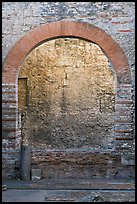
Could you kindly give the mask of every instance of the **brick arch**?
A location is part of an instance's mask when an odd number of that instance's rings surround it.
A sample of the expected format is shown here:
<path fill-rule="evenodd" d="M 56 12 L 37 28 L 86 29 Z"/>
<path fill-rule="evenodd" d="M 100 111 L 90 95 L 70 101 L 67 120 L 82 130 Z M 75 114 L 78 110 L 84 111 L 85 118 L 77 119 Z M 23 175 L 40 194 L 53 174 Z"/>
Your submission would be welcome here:
<path fill-rule="evenodd" d="M 17 80 L 18 73 L 21 65 L 26 56 L 36 47 L 40 44 L 49 39 L 55 38 L 58 37 L 76 37 L 83 38 L 83 39 L 91 41 L 100 46 L 112 63 L 116 72 L 117 81 L 120 85 L 122 83 L 126 84 L 130 84 L 131 82 L 131 75 L 129 66 L 128 61 L 123 51 L 118 44 L 111 36 L 101 29 L 93 25 L 84 22 L 66 21 L 57 21 L 59 22 L 54 22 L 38 26 L 38 27 L 34 28 L 30 31 L 24 36 L 13 46 L 4 62 L 3 71 L 3 83 L 7 83 L 16 84 Z"/>
<path fill-rule="evenodd" d="M 5 168 L 6 176 L 10 174 L 15 176 L 15 170 L 16 164 L 20 163 L 21 139 L 21 118 L 18 111 L 18 74 L 20 70 L 22 63 L 26 57 L 33 49 L 47 40 L 59 37 L 76 37 L 91 41 L 99 45 L 110 60 L 115 70 L 117 81 L 117 96 L 115 104 L 115 109 L 116 117 L 114 123 L 114 134 L 115 144 L 114 150 L 116 150 L 117 154 L 121 154 L 124 150 L 125 147 L 130 150 L 129 146 L 124 147 L 124 144 L 127 145 L 127 140 L 132 143 L 133 139 L 133 130 L 130 123 L 132 123 L 132 117 L 131 110 L 132 106 L 131 91 L 132 89 L 130 68 L 126 57 L 123 51 L 118 44 L 113 38 L 104 31 L 96 26 L 85 23 L 69 21 L 61 21 L 59 22 L 54 22 L 39 26 L 34 28 L 30 31 L 17 42 L 12 48 L 9 53 L 4 62 L 2 74 L 2 129 L 3 140 L 2 143 L 4 151 L 3 157 L 4 159 L 4 163 L 3 170 Z M 9 153 L 8 149 L 12 150 L 12 157 L 10 162 L 9 158 Z M 120 117 L 124 115 L 125 119 L 123 122 Z"/>

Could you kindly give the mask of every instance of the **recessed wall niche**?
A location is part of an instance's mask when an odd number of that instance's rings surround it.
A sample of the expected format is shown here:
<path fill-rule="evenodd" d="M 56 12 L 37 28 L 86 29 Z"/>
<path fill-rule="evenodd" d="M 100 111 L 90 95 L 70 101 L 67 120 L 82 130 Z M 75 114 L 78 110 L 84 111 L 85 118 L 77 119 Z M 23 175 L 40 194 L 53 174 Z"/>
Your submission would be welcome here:
<path fill-rule="evenodd" d="M 18 79 L 18 91 L 19 113 L 23 114 L 22 121 L 22 139 L 24 144 L 30 144 L 34 147 L 57 148 L 69 149 L 70 148 L 91 148 L 108 149 L 113 147 L 114 143 L 114 117 L 115 93 L 116 81 L 115 74 L 107 58 L 99 46 L 91 42 L 76 38 L 56 38 L 56 39 L 48 41 L 34 49 L 27 57 L 22 65 Z"/>

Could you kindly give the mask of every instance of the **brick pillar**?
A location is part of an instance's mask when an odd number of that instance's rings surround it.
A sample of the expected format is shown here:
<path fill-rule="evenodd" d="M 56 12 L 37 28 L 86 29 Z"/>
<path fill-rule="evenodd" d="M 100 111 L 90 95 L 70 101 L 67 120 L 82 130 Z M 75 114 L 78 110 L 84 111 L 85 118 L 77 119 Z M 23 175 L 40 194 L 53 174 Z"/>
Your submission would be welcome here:
<path fill-rule="evenodd" d="M 2 84 L 2 144 L 3 156 L 2 160 L 3 164 L 3 176 L 6 175 L 10 177 L 15 177 L 16 162 L 17 163 L 19 163 L 19 154 L 21 134 L 18 124 L 18 109 L 17 105 L 18 103 L 17 90 L 15 84 Z"/>
<path fill-rule="evenodd" d="M 115 105 L 115 127 L 116 145 L 116 152 L 119 153 L 132 153 L 133 151 L 133 111 L 132 93 L 132 89 L 131 84 L 122 84 L 117 86 L 117 97 Z"/>

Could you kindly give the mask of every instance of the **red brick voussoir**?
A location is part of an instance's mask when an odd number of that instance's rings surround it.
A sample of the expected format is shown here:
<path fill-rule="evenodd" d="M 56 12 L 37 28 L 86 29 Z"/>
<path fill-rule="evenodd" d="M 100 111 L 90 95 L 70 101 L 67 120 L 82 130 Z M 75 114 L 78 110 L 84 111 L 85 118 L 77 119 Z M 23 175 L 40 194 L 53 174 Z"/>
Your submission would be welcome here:
<path fill-rule="evenodd" d="M 117 43 L 111 36 L 101 29 L 93 25 L 84 22 L 70 21 L 57 21 L 59 22 L 54 22 L 45 24 L 34 28 L 27 33 L 13 46 L 9 52 L 9 53 L 4 62 L 3 69 L 2 82 L 6 84 L 7 83 L 15 84 L 17 83 L 18 75 L 22 63 L 30 52 L 39 45 L 48 40 L 59 37 L 76 37 L 91 41 L 97 44 L 103 49 L 107 56 L 111 61 L 113 65 L 116 72 L 117 80 L 118 83 L 130 84 L 131 82 L 131 75 L 129 66 L 128 61 L 123 51 Z"/>

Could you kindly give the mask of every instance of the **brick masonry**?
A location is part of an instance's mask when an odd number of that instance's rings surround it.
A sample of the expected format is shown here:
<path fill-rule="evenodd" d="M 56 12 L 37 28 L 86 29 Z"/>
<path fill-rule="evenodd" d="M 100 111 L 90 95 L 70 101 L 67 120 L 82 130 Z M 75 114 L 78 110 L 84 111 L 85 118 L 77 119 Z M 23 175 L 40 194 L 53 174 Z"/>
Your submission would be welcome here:
<path fill-rule="evenodd" d="M 74 36 L 83 38 L 94 42 L 101 47 L 109 58 L 116 72 L 117 80 L 117 95 L 115 107 L 115 130 L 116 144 L 115 154 L 122 155 L 124 154 L 129 155 L 134 154 L 134 126 L 135 122 L 134 111 L 134 98 L 135 92 L 134 85 L 135 57 L 134 53 L 135 49 L 134 45 L 135 29 L 134 25 L 135 13 L 134 2 L 3 2 L 2 7 L 3 11 L 2 16 L 3 23 L 2 24 L 3 31 L 2 35 L 3 41 L 2 45 L 3 47 L 3 94 L 2 98 L 3 102 L 3 148 L 4 176 L 14 177 L 19 166 L 20 159 L 19 155 L 21 142 L 20 125 L 20 118 L 18 118 L 18 94 L 17 85 L 20 66 L 25 58 L 31 50 L 44 41 L 53 37 L 64 36 Z M 11 162 L 10 168 L 8 167 Z"/>
<path fill-rule="evenodd" d="M 79 178 L 83 179 L 92 178 L 101 178 L 101 179 L 105 178 L 113 179 L 120 178 L 122 179 L 131 178 L 133 179 L 135 175 L 133 164 L 133 163 L 130 164 L 127 158 L 127 165 L 123 164 L 121 161 L 121 157 L 120 155 L 116 155 L 114 151 L 108 152 L 110 151 L 95 151 L 87 149 L 75 150 L 76 149 L 68 150 L 57 150 L 53 149 L 51 150 L 47 150 L 40 148 L 41 149 L 32 148 L 32 164 L 33 168 L 34 168 L 42 169 L 42 178 Z"/>

